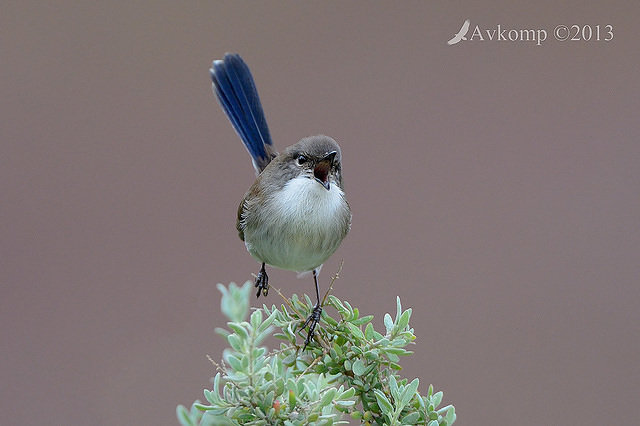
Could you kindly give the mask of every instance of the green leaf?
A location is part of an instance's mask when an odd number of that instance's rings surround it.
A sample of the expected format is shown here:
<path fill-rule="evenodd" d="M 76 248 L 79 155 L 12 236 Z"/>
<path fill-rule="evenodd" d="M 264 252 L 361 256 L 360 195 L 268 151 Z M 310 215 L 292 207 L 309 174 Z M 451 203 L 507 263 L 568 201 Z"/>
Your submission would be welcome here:
<path fill-rule="evenodd" d="M 366 366 L 362 360 L 361 359 L 357 359 L 353 364 L 352 366 L 352 370 L 354 374 L 358 376 L 362 376 L 365 372 Z"/>
<path fill-rule="evenodd" d="M 343 302 L 347 309 L 349 313 L 349 318 L 347 319 L 352 319 L 354 314 L 354 312 L 353 308 L 349 302 L 347 301 L 345 301 Z"/>
<path fill-rule="evenodd" d="M 454 423 L 455 419 L 456 419 L 455 408 L 454 406 L 450 405 L 449 404 L 448 409 L 445 418 L 449 425 L 450 424 Z"/>
<path fill-rule="evenodd" d="M 374 333 L 373 325 L 370 323 L 369 322 L 365 328 L 364 335 L 365 333 L 365 338 L 370 341 L 374 339 L 373 331 Z"/>
<path fill-rule="evenodd" d="M 397 329 L 400 330 L 404 330 L 408 325 L 412 311 L 411 307 L 405 311 L 401 315 L 397 325 Z"/>
<path fill-rule="evenodd" d="M 267 329 L 257 334 L 254 340 L 253 344 L 255 345 L 259 345 L 265 339 L 270 335 L 272 334 L 272 332 L 271 328 L 267 328 Z"/>
<path fill-rule="evenodd" d="M 266 331 L 271 325 L 274 321 L 277 315 L 277 311 L 274 311 L 261 323 L 257 330 L 258 333 L 262 333 Z"/>
<path fill-rule="evenodd" d="M 340 357 L 344 354 L 343 349 L 340 345 L 334 344 L 332 350 L 334 350 L 336 353 L 336 357 Z"/>
<path fill-rule="evenodd" d="M 232 322 L 228 322 L 227 325 L 234 332 L 242 339 L 247 339 L 249 338 L 249 334 L 247 331 L 241 324 Z"/>
<path fill-rule="evenodd" d="M 384 352 L 390 354 L 403 355 L 407 354 L 408 351 L 407 350 L 403 348 L 391 347 L 387 347 L 383 349 Z"/>
<path fill-rule="evenodd" d="M 396 379 L 393 375 L 389 377 L 389 388 L 392 396 L 397 400 L 399 399 L 398 388 L 397 380 Z"/>
<path fill-rule="evenodd" d="M 273 402 L 275 397 L 275 393 L 274 391 L 270 391 L 265 395 L 263 400 L 261 404 L 263 408 L 267 411 L 273 406 Z"/>
<path fill-rule="evenodd" d="M 438 391 L 440 392 L 435 393 L 431 399 L 431 403 L 436 407 L 440 404 L 443 396 L 443 392 L 442 391 Z"/>
<path fill-rule="evenodd" d="M 402 393 L 401 398 L 401 402 L 403 407 L 407 405 L 412 400 L 415 395 L 416 394 L 419 383 L 419 379 L 415 378 L 410 384 L 406 386 Z"/>
<path fill-rule="evenodd" d="M 383 321 L 387 333 L 390 333 L 393 328 L 394 325 L 393 320 L 389 314 L 387 313 L 385 313 Z"/>
<path fill-rule="evenodd" d="M 288 355 L 282 360 L 282 363 L 285 365 L 291 366 L 296 362 L 297 356 L 295 353 L 292 353 Z"/>
<path fill-rule="evenodd" d="M 351 361 L 347 360 L 345 360 L 343 364 L 345 371 L 352 371 L 352 365 Z"/>
<path fill-rule="evenodd" d="M 374 330 L 373 333 L 374 340 L 379 341 L 383 339 L 384 337 L 383 335 L 378 332 Z"/>
<path fill-rule="evenodd" d="M 337 391 L 337 389 L 332 387 L 327 390 L 324 394 L 321 399 L 320 406 L 323 407 L 330 404 L 335 396 Z"/>
<path fill-rule="evenodd" d="M 253 329 L 254 330 L 258 330 L 262 322 L 262 310 L 257 309 L 251 314 L 250 321 L 251 325 Z"/>
<path fill-rule="evenodd" d="M 375 389 L 374 392 L 376 399 L 377 402 L 381 409 L 383 413 L 392 413 L 393 411 L 393 407 L 391 403 L 384 394 L 384 393 L 377 389 Z"/>
<path fill-rule="evenodd" d="M 372 361 L 376 361 L 379 356 L 380 350 L 378 349 L 372 349 L 364 353 L 364 356 L 367 360 Z"/>
<path fill-rule="evenodd" d="M 352 387 L 350 387 L 350 388 L 342 393 L 338 398 L 342 400 L 343 399 L 345 399 L 350 398 L 354 396 L 356 392 L 356 389 Z"/>
<path fill-rule="evenodd" d="M 361 326 L 369 322 L 374 318 L 373 315 L 369 315 L 350 321 L 355 325 Z"/>
<path fill-rule="evenodd" d="M 233 369 L 237 371 L 243 371 L 242 362 L 239 358 L 233 355 L 229 355 L 226 360 L 231 367 Z"/>
<path fill-rule="evenodd" d="M 342 310 L 346 310 L 346 309 L 342 301 L 336 297 L 332 295 L 328 295 L 328 301 L 330 305 L 331 305 L 339 311 Z"/>
<path fill-rule="evenodd" d="M 333 327 L 336 327 L 338 324 L 338 322 L 330 316 L 328 314 L 326 315 L 324 314 L 325 312 L 323 309 L 323 315 L 322 317 L 327 324 Z"/>
<path fill-rule="evenodd" d="M 227 336 L 227 340 L 230 345 L 235 351 L 240 352 L 242 351 L 242 343 L 238 335 L 236 334 L 231 334 Z"/>
<path fill-rule="evenodd" d="M 418 421 L 420 418 L 420 413 L 413 411 L 415 412 L 411 412 L 404 417 L 401 421 L 403 425 L 416 425 Z"/>
<path fill-rule="evenodd" d="M 230 321 L 237 322 L 243 321 L 247 316 L 249 309 L 249 294 L 251 283 L 248 281 L 239 289 L 235 283 L 230 283 L 229 288 L 225 288 L 222 284 L 218 284 L 217 287 L 222 294 L 221 303 L 221 311 Z"/>
<path fill-rule="evenodd" d="M 190 426 L 196 424 L 191 421 L 189 411 L 182 405 L 178 405 L 176 409 L 176 415 L 179 421 L 184 425 Z"/>
<path fill-rule="evenodd" d="M 365 339 L 364 333 L 356 326 L 350 323 L 346 323 L 347 326 L 353 335 L 357 338 L 363 340 Z"/>

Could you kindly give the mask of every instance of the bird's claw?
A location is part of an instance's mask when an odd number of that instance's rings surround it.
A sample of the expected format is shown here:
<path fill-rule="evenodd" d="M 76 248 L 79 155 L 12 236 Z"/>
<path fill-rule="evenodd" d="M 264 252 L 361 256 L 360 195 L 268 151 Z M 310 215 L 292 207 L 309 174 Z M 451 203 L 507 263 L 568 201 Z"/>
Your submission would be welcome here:
<path fill-rule="evenodd" d="M 258 289 L 257 292 L 256 297 L 260 297 L 260 294 L 262 294 L 266 297 L 268 294 L 269 287 L 268 282 L 268 277 L 265 269 L 263 265 L 258 274 L 256 278 L 254 286 Z"/>
<path fill-rule="evenodd" d="M 306 320 L 302 327 L 303 329 L 309 326 L 309 331 L 304 345 L 303 350 L 304 351 L 313 338 L 315 333 L 315 329 L 320 320 L 322 311 L 322 308 L 319 304 L 314 307 L 310 316 Z"/>

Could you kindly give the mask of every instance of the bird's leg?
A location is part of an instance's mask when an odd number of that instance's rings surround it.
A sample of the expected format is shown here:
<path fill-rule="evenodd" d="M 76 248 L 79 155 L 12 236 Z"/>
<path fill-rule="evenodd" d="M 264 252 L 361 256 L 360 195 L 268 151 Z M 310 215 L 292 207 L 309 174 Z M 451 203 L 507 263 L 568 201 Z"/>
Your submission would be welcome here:
<path fill-rule="evenodd" d="M 315 329 L 320 320 L 322 311 L 322 307 L 320 306 L 319 293 L 318 283 L 317 278 L 317 273 L 314 268 L 313 275 L 315 284 L 315 288 L 316 292 L 317 302 L 313 309 L 311 314 L 302 326 L 303 330 L 308 324 L 309 330 L 303 349 L 304 351 L 313 338 L 315 333 Z"/>
<path fill-rule="evenodd" d="M 265 297 L 268 295 L 269 286 L 268 283 L 268 276 L 265 267 L 265 263 L 262 263 L 260 270 L 256 278 L 254 286 L 258 289 L 256 297 L 260 297 L 261 292 Z"/>

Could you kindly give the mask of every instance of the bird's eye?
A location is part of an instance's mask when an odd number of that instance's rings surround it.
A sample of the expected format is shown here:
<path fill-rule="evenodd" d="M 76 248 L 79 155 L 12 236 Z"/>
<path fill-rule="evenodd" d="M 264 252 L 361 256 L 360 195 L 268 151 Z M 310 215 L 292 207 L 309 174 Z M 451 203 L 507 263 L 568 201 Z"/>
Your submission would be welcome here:
<path fill-rule="evenodd" d="M 299 155 L 296 159 L 296 163 L 299 165 L 302 165 L 308 161 L 307 157 L 303 155 Z"/>

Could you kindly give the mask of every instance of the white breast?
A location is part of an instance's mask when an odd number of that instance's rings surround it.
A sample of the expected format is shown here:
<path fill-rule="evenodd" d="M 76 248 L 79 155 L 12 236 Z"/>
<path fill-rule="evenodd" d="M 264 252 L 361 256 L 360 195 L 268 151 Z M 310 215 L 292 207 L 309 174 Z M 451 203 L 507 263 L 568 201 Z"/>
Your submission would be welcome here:
<path fill-rule="evenodd" d="M 303 272 L 315 269 L 327 260 L 339 246 L 347 231 L 350 214 L 343 192 L 337 184 L 331 183 L 329 191 L 312 178 L 300 176 L 291 180 L 280 190 L 275 193 L 270 201 L 263 205 L 259 215 L 259 225 L 252 231 L 245 229 L 245 243 L 248 250 L 256 260 L 283 269 Z"/>
<path fill-rule="evenodd" d="M 306 177 L 300 176 L 290 180 L 283 189 L 276 193 L 275 200 L 281 213 L 283 219 L 287 220 L 296 221 L 300 220 L 306 223 L 311 227 L 323 227 L 327 225 L 327 221 L 338 212 L 343 209 L 345 204 L 344 193 L 335 183 L 331 183 L 329 191 L 325 188 L 314 179 Z"/>

